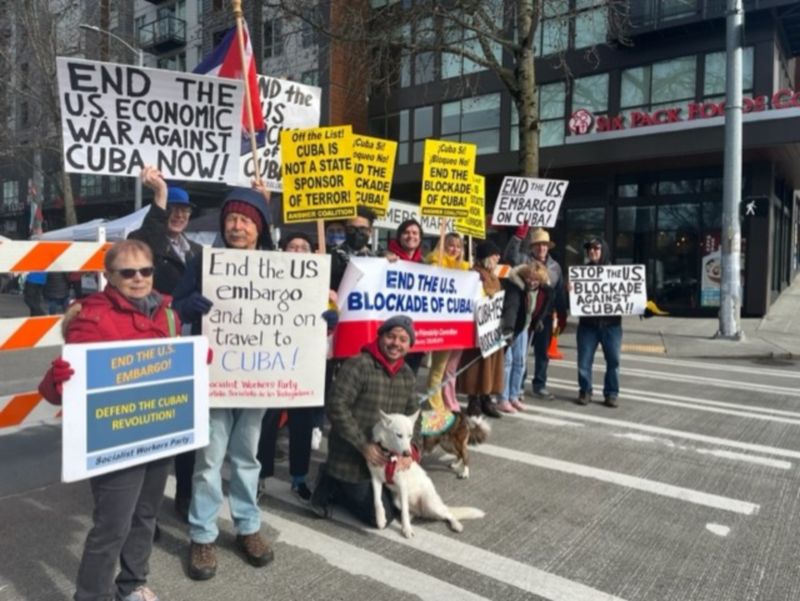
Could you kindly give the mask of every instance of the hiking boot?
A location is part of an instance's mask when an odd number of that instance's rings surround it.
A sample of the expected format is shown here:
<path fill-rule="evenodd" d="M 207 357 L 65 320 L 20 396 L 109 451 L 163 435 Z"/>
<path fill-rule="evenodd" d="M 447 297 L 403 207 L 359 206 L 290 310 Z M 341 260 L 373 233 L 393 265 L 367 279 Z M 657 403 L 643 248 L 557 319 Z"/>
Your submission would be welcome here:
<path fill-rule="evenodd" d="M 576 403 L 580 405 L 588 405 L 591 401 L 592 394 L 589 392 L 580 391 L 577 399 Z"/>
<path fill-rule="evenodd" d="M 153 591 L 146 586 L 142 585 L 133 590 L 131 593 L 123 597 L 121 601 L 159 601 L 158 597 Z"/>
<path fill-rule="evenodd" d="M 502 414 L 498 410 L 496 404 L 492 402 L 491 398 L 488 396 L 482 396 L 480 402 L 481 410 L 486 416 L 494 418 L 501 418 Z"/>
<path fill-rule="evenodd" d="M 216 572 L 217 564 L 215 545 L 212 543 L 205 544 L 192 541 L 190 547 L 189 576 L 195 580 L 207 580 L 213 578 Z"/>
<path fill-rule="evenodd" d="M 245 555 L 248 562 L 255 567 L 264 567 L 274 559 L 274 553 L 266 541 L 261 536 L 258 532 L 246 535 L 237 535 L 236 542 Z"/>
<path fill-rule="evenodd" d="M 476 417 L 481 415 L 481 404 L 477 396 L 468 396 L 468 405 L 465 413 L 469 416 L 474 416 Z"/>
<path fill-rule="evenodd" d="M 301 482 L 298 484 L 292 485 L 291 489 L 292 493 L 296 496 L 301 500 L 305 502 L 309 502 L 312 496 L 312 492 L 310 490 L 307 486 L 305 482 Z"/>
<path fill-rule="evenodd" d="M 617 396 L 613 395 L 610 395 L 605 397 L 604 404 L 608 407 L 612 408 L 616 408 L 618 407 L 618 403 Z"/>
<path fill-rule="evenodd" d="M 545 388 L 533 391 L 533 396 L 538 399 L 545 400 L 554 400 L 556 397 Z"/>

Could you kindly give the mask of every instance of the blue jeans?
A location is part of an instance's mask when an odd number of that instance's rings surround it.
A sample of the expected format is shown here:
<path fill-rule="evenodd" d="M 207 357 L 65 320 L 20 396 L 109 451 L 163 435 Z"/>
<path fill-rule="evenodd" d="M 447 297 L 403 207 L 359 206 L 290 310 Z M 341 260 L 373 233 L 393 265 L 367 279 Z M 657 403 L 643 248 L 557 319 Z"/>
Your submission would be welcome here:
<path fill-rule="evenodd" d="M 592 393 L 592 365 L 598 343 L 602 348 L 606 364 L 603 393 L 604 397 L 619 396 L 619 370 L 622 333 L 621 324 L 598 326 L 580 323 L 577 330 L 578 372 L 578 384 L 581 392 Z"/>
<path fill-rule="evenodd" d="M 193 494 L 189 513 L 190 537 L 193 542 L 206 544 L 214 542 L 218 535 L 217 517 L 223 501 L 222 477 L 221 470 L 227 452 L 231 469 L 229 492 L 229 503 L 235 526 L 239 534 L 245 535 L 259 532 L 261 523 L 261 513 L 257 503 L 257 491 L 260 465 L 257 459 L 258 443 L 265 409 L 210 409 L 210 438 L 209 445 L 197 451 L 193 479 Z"/>
<path fill-rule="evenodd" d="M 523 380 L 527 350 L 527 331 L 525 329 L 515 337 L 505 351 L 504 362 L 504 383 L 503 396 L 501 400 L 505 401 L 510 400 L 519 400 L 522 395 L 522 390 Z"/>
<path fill-rule="evenodd" d="M 534 364 L 534 376 L 532 382 L 532 387 L 535 394 L 546 389 L 547 372 L 549 363 L 548 350 L 551 340 L 553 328 L 553 319 L 552 314 L 542 320 L 543 329 L 533 334 Z"/>

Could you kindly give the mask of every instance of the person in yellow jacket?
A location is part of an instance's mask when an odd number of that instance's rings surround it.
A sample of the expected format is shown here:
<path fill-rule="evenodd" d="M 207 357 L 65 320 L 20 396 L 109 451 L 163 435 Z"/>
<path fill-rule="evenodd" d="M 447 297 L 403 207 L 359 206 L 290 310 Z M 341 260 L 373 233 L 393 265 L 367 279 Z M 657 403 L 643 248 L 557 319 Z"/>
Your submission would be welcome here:
<path fill-rule="evenodd" d="M 461 350 L 442 350 L 432 352 L 431 365 L 427 385 L 431 395 L 429 402 L 431 408 L 438 413 L 461 411 L 456 396 L 456 382 L 455 375 L 458 368 L 462 352 Z M 452 269 L 469 270 L 470 264 L 463 260 L 464 248 L 462 237 L 456 233 L 448 233 L 444 239 L 444 253 L 441 252 L 439 245 L 424 258 L 426 263 Z M 448 380 L 444 387 L 441 386 L 444 380 Z"/>

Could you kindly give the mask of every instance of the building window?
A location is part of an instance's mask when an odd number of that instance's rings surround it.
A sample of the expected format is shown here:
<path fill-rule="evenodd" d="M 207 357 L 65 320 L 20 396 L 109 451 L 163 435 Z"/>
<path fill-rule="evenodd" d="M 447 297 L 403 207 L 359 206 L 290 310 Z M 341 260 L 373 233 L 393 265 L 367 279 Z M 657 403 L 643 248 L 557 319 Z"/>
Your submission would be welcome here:
<path fill-rule="evenodd" d="M 16 209 L 17 205 L 19 202 L 19 189 L 18 182 L 14 181 L 8 181 L 3 183 L 3 207 L 6 209 Z"/>
<path fill-rule="evenodd" d="M 409 110 L 403 110 L 398 113 L 377 117 L 370 120 L 369 125 L 369 129 L 371 134 L 377 137 L 398 141 L 397 160 L 398 164 L 408 164 L 409 138 Z"/>
<path fill-rule="evenodd" d="M 666 20 L 683 18 L 691 16 L 696 13 L 696 0 L 660 0 L 659 5 L 661 19 Z"/>
<path fill-rule="evenodd" d="M 723 100 L 726 92 L 726 53 L 722 51 L 705 55 L 705 72 L 703 91 L 704 99 L 716 99 Z M 752 94 L 753 88 L 753 47 L 743 48 L 742 61 L 742 93 L 747 94 Z"/>
<path fill-rule="evenodd" d="M 98 175 L 82 174 L 80 180 L 80 194 L 85 197 L 90 196 L 100 196 L 102 193 L 102 181 L 101 176 Z"/>
<path fill-rule="evenodd" d="M 544 147 L 564 144 L 566 86 L 564 81 L 538 86 L 539 126 L 539 146 Z M 512 103 L 512 113 L 510 150 L 514 151 L 519 150 L 519 118 L 516 105 Z"/>
<path fill-rule="evenodd" d="M 414 109 L 413 114 L 413 130 L 412 153 L 412 163 L 423 163 L 424 153 L 424 139 L 433 137 L 433 106 L 427 106 Z"/>
<path fill-rule="evenodd" d="M 445 47 L 451 47 L 458 48 L 480 57 L 484 57 L 484 51 L 477 36 L 473 35 L 461 26 L 452 21 L 448 21 L 443 33 Z M 456 77 L 485 70 L 483 66 L 457 53 L 441 52 L 441 79 Z M 488 2 L 481 5 L 484 10 L 488 9 L 493 13 L 495 24 L 498 28 L 502 29 L 502 11 Z M 502 48 L 497 42 L 489 41 L 493 57 L 498 63 L 502 64 Z"/>
<path fill-rule="evenodd" d="M 538 57 L 563 52 L 570 48 L 584 48 L 606 43 L 608 34 L 608 8 L 606 0 L 556 0 L 541 3 L 540 21 L 535 34 L 535 52 Z"/>
<path fill-rule="evenodd" d="M 628 69 L 622 72 L 621 95 L 621 109 L 642 108 L 653 110 L 668 106 L 675 106 L 682 103 L 694 100 L 695 96 L 696 66 L 696 59 L 693 55 L 655 63 L 652 65 Z"/>
<path fill-rule="evenodd" d="M 111 194 L 121 194 L 127 190 L 127 183 L 130 178 L 118 177 L 109 177 L 109 190 Z"/>
<path fill-rule="evenodd" d="M 308 85 L 314 86 L 318 86 L 319 76 L 319 71 L 316 69 L 304 71 L 301 75 L 301 83 Z"/>
<path fill-rule="evenodd" d="M 19 121 L 20 127 L 24 128 L 30 126 L 30 114 L 29 105 L 27 101 L 22 101 L 19 105 Z"/>
<path fill-rule="evenodd" d="M 576 0 L 576 13 L 574 19 L 574 34 L 573 47 L 577 49 L 595 46 L 606 42 L 608 33 L 608 8 L 605 0 Z"/>
<path fill-rule="evenodd" d="M 283 53 L 282 21 L 279 17 L 275 19 L 268 20 L 264 23 L 263 32 L 263 54 L 265 59 L 281 56 Z"/>
<path fill-rule="evenodd" d="M 301 42 L 303 48 L 307 48 L 317 45 L 317 40 L 316 31 L 312 25 L 307 21 L 313 19 L 313 14 L 304 18 L 301 22 Z"/>
<path fill-rule="evenodd" d="M 605 73 L 596 75 L 575 79 L 573 83 L 572 98 L 572 104 L 573 112 L 580 108 L 584 108 L 597 115 L 607 113 L 608 107 L 609 75 Z"/>
<path fill-rule="evenodd" d="M 441 104 L 441 138 L 477 144 L 477 154 L 499 153 L 500 103 L 500 93 L 462 99 L 455 102 Z"/>
<path fill-rule="evenodd" d="M 169 57 L 159 57 L 157 61 L 157 67 L 160 69 L 164 69 L 176 71 L 186 71 L 186 52 L 181 52 L 177 54 Z"/>

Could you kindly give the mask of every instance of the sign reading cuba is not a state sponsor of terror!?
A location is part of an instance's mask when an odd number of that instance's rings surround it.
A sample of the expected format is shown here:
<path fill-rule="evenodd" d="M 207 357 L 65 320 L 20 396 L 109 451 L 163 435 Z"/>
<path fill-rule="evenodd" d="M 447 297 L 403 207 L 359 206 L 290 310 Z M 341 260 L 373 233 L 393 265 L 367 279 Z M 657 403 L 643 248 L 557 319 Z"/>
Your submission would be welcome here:
<path fill-rule="evenodd" d="M 423 175 L 420 207 L 422 216 L 465 218 L 469 216 L 469 205 L 472 193 L 472 179 L 474 174 L 477 148 L 475 144 L 426 139 L 424 149 Z"/>
<path fill-rule="evenodd" d="M 327 326 L 322 316 L 327 307 L 330 272 L 330 255 L 237 250 L 205 247 L 203 251 L 202 293 L 214 303 L 210 311 L 203 319 L 202 328 L 214 351 L 210 372 L 210 406 L 215 407 L 288 407 L 321 406 L 324 400 L 324 380 L 326 353 Z"/>
<path fill-rule="evenodd" d="M 320 220 L 347 219 L 356 216 L 356 204 L 354 192 L 353 147 L 353 137 L 351 125 L 344 126 L 282 131 L 280 136 L 283 184 L 283 214 L 285 223 L 296 223 Z"/>
<path fill-rule="evenodd" d="M 400 314 L 409 316 L 414 322 L 416 341 L 412 351 L 424 351 L 471 348 L 475 345 L 475 323 L 474 314 L 475 302 L 483 292 L 477 272 L 438 268 L 434 266 L 401 261 L 391 263 L 381 258 L 351 257 L 338 291 L 339 319 L 334 338 L 334 357 L 347 357 L 358 353 L 363 345 L 374 340 L 380 325 L 388 318 Z"/>
<path fill-rule="evenodd" d="M 56 62 L 60 97 L 65 168 L 67 172 L 122 176 L 138 176 L 144 165 L 155 165 L 166 177 L 186 180 L 224 182 L 234 184 L 239 181 L 239 163 L 243 85 L 241 81 L 222 79 L 179 72 L 61 57 Z"/>
<path fill-rule="evenodd" d="M 551 228 L 555 226 L 559 209 L 565 195 L 568 185 L 568 181 L 547 179 L 505 176 L 496 201 L 492 218 L 492 224 L 502 226 L 516 226 L 525 224 L 535 227 Z"/>
<path fill-rule="evenodd" d="M 608 316 L 643 315 L 647 301 L 645 265 L 638 265 L 586 265 L 569 267 L 570 301 L 570 309 L 573 316 Z"/>
<path fill-rule="evenodd" d="M 76 344 L 65 344 L 62 357 L 70 363 L 76 374 L 63 386 L 63 427 L 62 478 L 66 483 L 122 469 L 205 446 L 208 442 L 208 341 L 202 336 L 150 340 Z"/>

